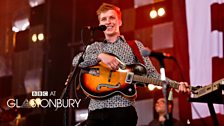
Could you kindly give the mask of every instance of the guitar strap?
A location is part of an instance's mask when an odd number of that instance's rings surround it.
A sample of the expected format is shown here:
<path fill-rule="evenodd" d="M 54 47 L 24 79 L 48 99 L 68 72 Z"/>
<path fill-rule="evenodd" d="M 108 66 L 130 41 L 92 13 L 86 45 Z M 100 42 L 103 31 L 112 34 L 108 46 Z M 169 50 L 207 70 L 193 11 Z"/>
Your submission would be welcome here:
<path fill-rule="evenodd" d="M 131 41 L 127 41 L 128 45 L 131 47 L 132 51 L 139 61 L 143 64 L 145 64 L 143 59 L 141 55 L 138 47 L 135 41 L 136 40 L 129 40 Z"/>

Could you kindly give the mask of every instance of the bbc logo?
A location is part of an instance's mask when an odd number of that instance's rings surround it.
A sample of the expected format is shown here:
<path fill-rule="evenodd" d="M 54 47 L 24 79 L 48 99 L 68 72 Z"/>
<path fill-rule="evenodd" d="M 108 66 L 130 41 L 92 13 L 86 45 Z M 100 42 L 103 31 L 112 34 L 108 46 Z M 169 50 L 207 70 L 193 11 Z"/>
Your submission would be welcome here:
<path fill-rule="evenodd" d="M 32 91 L 32 96 L 48 96 L 48 91 Z"/>

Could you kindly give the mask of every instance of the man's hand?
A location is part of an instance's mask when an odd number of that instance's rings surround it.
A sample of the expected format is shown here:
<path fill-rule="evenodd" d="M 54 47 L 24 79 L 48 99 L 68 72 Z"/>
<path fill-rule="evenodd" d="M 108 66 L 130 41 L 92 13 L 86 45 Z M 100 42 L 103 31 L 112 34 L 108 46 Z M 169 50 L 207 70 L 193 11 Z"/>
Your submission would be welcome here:
<path fill-rule="evenodd" d="M 102 53 L 98 55 L 98 60 L 99 60 L 106 64 L 108 67 L 109 68 L 112 70 L 117 70 L 119 67 L 119 62 L 115 56 L 112 56 L 108 54 Z"/>
<path fill-rule="evenodd" d="M 190 94 L 189 84 L 186 82 L 180 82 L 180 83 L 178 91 L 179 93 Z"/>

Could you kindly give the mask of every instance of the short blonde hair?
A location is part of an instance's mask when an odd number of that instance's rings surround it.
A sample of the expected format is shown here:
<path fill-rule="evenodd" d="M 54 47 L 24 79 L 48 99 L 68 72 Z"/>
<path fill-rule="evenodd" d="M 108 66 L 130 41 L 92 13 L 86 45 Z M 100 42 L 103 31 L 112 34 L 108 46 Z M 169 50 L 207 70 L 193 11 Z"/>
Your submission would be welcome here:
<path fill-rule="evenodd" d="M 99 15 L 103 12 L 105 12 L 109 10 L 115 10 L 117 14 L 119 19 L 121 19 L 121 13 L 120 8 L 114 5 L 106 3 L 103 3 L 98 9 L 96 12 L 98 16 L 99 19 Z"/>

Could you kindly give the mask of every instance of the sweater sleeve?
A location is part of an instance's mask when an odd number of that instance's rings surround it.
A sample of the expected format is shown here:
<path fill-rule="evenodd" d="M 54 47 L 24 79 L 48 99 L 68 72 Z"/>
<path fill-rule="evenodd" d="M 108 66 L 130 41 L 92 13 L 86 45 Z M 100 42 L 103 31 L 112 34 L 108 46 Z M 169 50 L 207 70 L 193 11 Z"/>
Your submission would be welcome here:
<path fill-rule="evenodd" d="M 82 52 L 78 54 L 73 58 L 73 62 L 72 63 L 74 67 L 78 62 L 79 58 L 81 57 L 82 53 L 84 53 L 83 58 L 82 56 L 83 60 L 80 64 L 79 67 L 86 67 L 96 65 L 99 61 L 98 62 L 97 58 L 100 53 L 102 53 L 102 52 L 99 42 L 96 42 L 88 46 L 85 53 L 83 52 Z"/>

